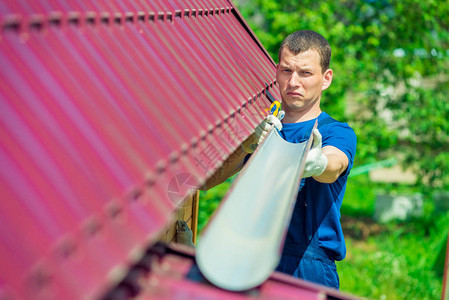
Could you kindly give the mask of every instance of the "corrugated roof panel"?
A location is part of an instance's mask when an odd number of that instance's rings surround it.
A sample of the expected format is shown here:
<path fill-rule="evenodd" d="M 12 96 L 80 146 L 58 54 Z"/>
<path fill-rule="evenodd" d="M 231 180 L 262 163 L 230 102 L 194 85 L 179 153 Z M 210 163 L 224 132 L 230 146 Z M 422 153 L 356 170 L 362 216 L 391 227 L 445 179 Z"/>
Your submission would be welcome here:
<path fill-rule="evenodd" d="M 239 22 L 234 9 L 227 1 L 84 1 L 38 0 L 29 4 L 24 1 L 4 1 L 0 3 L 0 22 L 2 29 L 0 43 L 0 76 L 1 128 L 0 132 L 1 190 L 5 200 L 0 203 L 0 266 L 4 271 L 0 277 L 0 292 L 20 298 L 49 298 L 77 299 L 83 296 L 98 296 L 123 277 L 125 270 L 151 242 L 192 187 L 202 184 L 263 118 L 270 103 L 263 93 L 266 85 L 274 83 L 274 65 L 257 42 Z M 191 176 L 189 184 L 179 185 L 185 176 Z"/>
<path fill-rule="evenodd" d="M 172 43 L 179 43 L 173 36 L 177 33 L 172 29 L 167 29 L 163 22 L 155 21 L 154 27 L 150 26 L 151 30 L 147 36 L 151 38 L 151 42 L 159 45 L 158 49 L 166 49 L 158 53 L 163 60 L 165 65 L 170 71 L 170 76 L 174 81 L 170 88 L 181 91 L 181 97 L 187 97 L 188 102 L 177 102 L 178 109 L 177 112 L 184 116 L 184 120 L 193 122 L 192 126 L 198 123 L 203 130 L 213 126 L 217 116 L 224 117 L 225 115 L 224 107 L 215 102 L 204 105 L 205 101 L 215 98 L 209 89 L 204 89 L 200 73 L 202 70 L 198 64 L 193 64 L 191 58 L 177 53 L 178 48 Z M 180 120 L 183 120 L 182 116 L 172 116 L 175 124 L 181 127 L 185 130 L 190 131 Z"/>
<path fill-rule="evenodd" d="M 155 44 L 154 40 L 150 40 L 148 37 L 154 34 L 150 31 L 141 29 L 143 31 L 139 34 L 131 30 L 129 38 L 132 39 L 129 43 L 129 47 L 139 47 L 136 49 L 147 49 L 146 53 L 137 53 L 130 58 L 138 62 L 138 65 L 134 66 L 142 71 L 135 74 L 135 78 L 130 76 L 130 80 L 135 80 L 136 88 L 136 92 L 140 93 L 139 97 L 141 101 L 140 105 L 145 108 L 145 114 L 149 114 L 153 117 L 148 119 L 154 122 L 151 127 L 158 128 L 156 127 L 164 128 L 164 132 L 172 130 L 172 135 L 164 137 L 157 132 L 154 133 L 160 135 L 156 138 L 171 148 L 181 140 L 186 143 L 193 137 L 192 132 L 185 126 L 180 126 L 179 121 L 173 124 L 172 120 L 179 120 L 180 114 L 179 110 L 171 111 L 169 106 L 165 103 L 166 99 L 174 99 L 183 97 L 182 91 L 178 88 L 174 89 L 173 86 L 177 86 L 176 79 L 173 75 L 165 72 L 157 72 L 157 70 L 166 69 L 169 59 L 166 58 L 167 63 L 164 63 L 164 56 L 153 49 L 149 46 Z M 192 119 L 189 115 L 185 115 L 185 121 L 187 125 L 193 125 Z M 161 80 L 167 82 L 166 86 L 162 86 L 158 84 Z M 163 149 L 165 154 L 170 149 Z M 177 125 L 180 127 L 173 129 L 173 127 Z M 176 103 L 175 105 L 179 107 L 180 103 Z"/>
<path fill-rule="evenodd" d="M 219 300 L 224 299 L 318 299 L 357 299 L 341 293 L 337 290 L 314 284 L 290 276 L 286 274 L 275 272 L 263 283 L 257 287 L 251 289 L 241 293 L 238 293 L 216 288 L 203 277 L 195 264 L 193 255 L 184 251 L 181 247 L 175 247 L 178 245 L 172 245 L 167 249 L 157 249 L 158 253 L 162 253 L 153 264 L 149 273 L 142 282 L 140 286 L 142 291 L 139 295 L 139 298 L 146 299 L 215 299 Z"/>
<path fill-rule="evenodd" d="M 253 80 L 248 80 L 247 74 L 248 70 L 244 69 L 240 64 L 238 54 L 231 50 L 233 46 L 225 40 L 220 29 L 220 19 L 225 17 L 214 15 L 206 19 L 210 26 L 203 26 L 199 25 L 200 34 L 211 39 L 209 43 L 210 45 L 214 45 L 218 51 L 216 53 L 217 56 L 222 56 L 218 59 L 225 64 L 224 68 L 227 69 L 231 76 L 236 76 L 230 81 L 235 85 L 228 88 L 231 90 L 237 89 L 240 93 L 247 96 L 245 97 L 235 99 L 241 102 L 237 105 L 242 105 L 242 100 L 246 101 L 249 95 L 254 94 L 257 89 Z M 196 22 L 197 26 L 199 23 L 197 18 L 192 18 L 192 22 Z"/>
<path fill-rule="evenodd" d="M 242 24 L 235 18 L 227 18 L 228 22 L 221 28 L 228 32 L 228 37 L 233 37 L 240 46 L 241 44 L 241 49 L 239 53 L 245 60 L 246 63 L 250 63 L 252 67 L 248 70 L 253 73 L 256 77 L 258 72 L 259 78 L 268 84 L 273 82 L 272 74 L 273 72 L 273 65 L 272 61 L 268 59 L 265 53 L 255 45 L 252 37 L 246 34 L 240 30 Z M 233 39 L 228 39 L 231 41 Z"/>
<path fill-rule="evenodd" d="M 98 77 L 90 77 L 88 72 L 79 73 L 79 75 L 83 74 L 76 84 L 72 84 L 63 77 L 58 78 L 58 70 L 46 63 L 54 59 L 47 53 L 42 53 L 41 57 L 34 56 L 39 54 L 39 45 L 35 45 L 32 39 L 28 42 L 30 52 L 24 53 L 23 60 L 34 57 L 35 59 L 29 62 L 32 72 L 30 82 L 36 80 L 32 84 L 36 86 L 36 89 L 43 89 L 47 93 L 45 101 L 48 103 L 48 107 L 58 107 L 63 116 L 71 120 L 65 126 L 75 127 L 69 128 L 66 132 L 71 138 L 75 139 L 76 143 L 86 144 L 87 149 L 92 149 L 96 156 L 103 164 L 99 169 L 107 169 L 110 175 L 104 174 L 105 177 L 114 177 L 113 185 L 120 184 L 119 188 L 123 188 L 133 182 L 131 175 L 137 171 L 131 170 L 132 164 L 122 163 L 115 152 L 118 150 L 112 147 L 108 147 L 108 143 L 120 145 L 120 135 L 117 136 L 117 130 L 124 128 L 116 128 L 122 124 L 113 113 L 109 110 L 107 104 L 105 107 L 100 101 L 108 98 L 108 95 L 98 93 L 96 89 L 102 87 Z M 79 54 L 81 51 L 66 52 L 61 49 L 52 53 L 59 57 L 62 55 Z M 88 66 L 84 60 L 80 60 L 74 55 L 71 57 L 81 65 Z M 92 107 L 92 97 L 98 97 L 99 103 Z M 97 79 L 92 84 L 98 83 L 94 88 L 87 80 L 83 79 Z M 112 126 L 112 130 L 108 131 L 107 125 Z M 80 149 L 84 153 L 86 148 Z M 51 74 L 50 69 L 56 72 Z M 93 87 L 94 91 L 88 89 Z"/>
<path fill-rule="evenodd" d="M 63 235 L 75 231 L 83 219 L 103 208 L 96 205 L 96 200 L 104 201 L 113 195 L 120 195 L 122 188 L 113 193 L 116 181 L 107 188 L 111 195 L 97 194 L 100 181 L 109 175 L 120 174 L 120 172 L 104 172 L 104 164 L 98 167 L 102 172 L 96 176 L 88 173 L 95 170 L 95 163 L 101 156 L 92 159 L 88 165 L 77 164 L 76 153 L 72 156 L 74 146 L 80 146 L 81 139 L 76 138 L 76 145 L 72 140 L 75 129 L 66 126 L 71 124 L 65 117 L 59 118 L 64 112 L 57 109 L 59 103 L 54 103 L 54 99 L 64 100 L 64 94 L 59 93 L 55 96 L 57 84 L 48 89 L 42 89 L 41 84 L 51 82 L 50 76 L 44 72 L 52 67 L 43 67 L 31 50 L 16 44 L 9 48 L 11 55 L 2 66 L 2 77 L 6 82 L 5 87 L 11 87 L 8 97 L 12 102 L 2 102 L 2 118 L 7 136 L 2 136 L 2 146 L 10 146 L 10 152 L 15 158 L 2 157 L 8 162 L 16 161 L 20 166 L 4 169 L 6 179 L 13 179 L 2 190 L 13 189 L 15 195 L 11 195 L 11 201 L 4 201 L 6 207 L 1 210 L 9 216 L 15 216 L 14 212 L 21 211 L 22 218 L 9 221 L 7 217 L 1 220 L 21 233 L 23 245 L 15 245 L 7 257 L 13 257 L 16 252 L 22 249 L 27 249 L 29 259 L 35 263 L 47 255 L 49 246 L 56 243 Z M 91 147 L 87 145 L 78 156 L 81 160 L 89 158 L 90 151 L 85 151 Z M 124 248 L 120 256 L 114 257 L 114 265 L 128 253 Z M 13 206 L 17 200 L 22 200 L 26 206 L 20 209 Z M 107 244 L 115 251 L 122 247 L 121 243 Z M 84 178 L 93 179 L 88 187 L 82 183 Z M 2 49 L 7 49 L 8 39 L 4 39 Z M 61 144 L 55 143 L 59 137 L 66 138 Z M 28 69 L 19 69 L 28 61 Z M 84 246 L 82 241 L 75 241 L 77 246 Z M 24 272 L 28 269 L 15 269 L 15 272 Z M 57 137 L 51 135 L 56 131 L 61 131 Z M 9 63 L 16 62 L 17 70 Z M 66 111 L 72 114 L 75 112 L 73 108 Z M 35 72 L 33 66 L 40 67 Z M 13 176 L 17 169 L 18 176 Z M 32 215 L 27 218 L 27 212 Z M 63 102 L 67 105 L 71 102 Z M 101 277 L 102 283 L 105 277 Z"/>
<path fill-rule="evenodd" d="M 205 71 L 196 76 L 207 76 L 212 85 L 210 88 L 213 97 L 218 100 L 215 104 L 215 109 L 218 109 L 218 113 L 224 117 L 230 113 L 229 107 L 223 106 L 222 102 L 229 98 L 230 93 L 238 97 L 243 97 L 240 76 L 237 72 L 229 71 L 218 75 L 216 70 L 231 69 L 232 63 L 228 59 L 227 54 L 217 40 L 215 36 L 207 36 L 204 34 L 206 29 L 199 24 L 195 18 L 183 18 L 175 25 L 181 35 L 185 35 L 185 44 L 190 44 L 196 46 L 194 49 L 199 60 L 202 58 Z"/>
<path fill-rule="evenodd" d="M 227 114 L 227 107 L 220 101 L 209 103 L 212 98 L 221 100 L 229 95 L 229 90 L 232 86 L 233 82 L 227 79 L 225 74 L 218 76 L 214 70 L 221 69 L 223 60 L 219 62 L 212 58 L 210 52 L 217 51 L 214 47 L 207 48 L 202 45 L 204 42 L 197 38 L 197 28 L 193 28 L 194 24 L 190 26 L 185 24 L 183 19 L 171 26 L 165 31 L 161 31 L 161 36 L 165 39 L 167 44 L 176 44 L 172 46 L 174 53 L 180 53 L 184 52 L 184 56 L 179 58 L 185 65 L 186 71 L 191 72 L 193 84 L 206 92 L 196 92 L 195 86 L 191 86 L 193 92 L 190 97 L 195 98 L 202 98 L 204 104 L 192 107 L 201 114 L 195 116 L 198 121 L 202 119 L 209 120 L 210 124 L 205 126 L 207 127 L 215 125 L 218 116 L 223 119 Z M 202 87 L 204 77 L 209 79 L 207 90 Z M 224 84 L 229 83 L 230 87 Z"/>
<path fill-rule="evenodd" d="M 90 51 L 89 56 L 92 58 L 91 65 L 96 61 L 102 62 L 100 69 L 104 70 L 105 76 L 108 76 L 110 80 L 105 80 L 108 85 L 104 87 L 111 92 L 111 96 L 115 95 L 128 100 L 117 103 L 112 97 L 110 103 L 105 103 L 104 108 L 114 105 L 118 113 L 123 114 L 123 121 L 129 123 L 124 130 L 122 147 L 130 146 L 128 150 L 139 150 L 139 153 L 135 153 L 137 158 L 143 158 L 147 156 L 143 154 L 152 146 L 157 147 L 150 142 L 156 140 L 155 137 L 145 135 L 147 128 L 158 127 L 168 130 L 172 130 L 172 126 L 170 121 L 171 113 L 170 107 L 163 104 L 160 95 L 153 95 L 158 97 L 152 97 L 152 84 L 147 75 L 152 70 L 143 70 L 144 60 L 137 55 L 131 56 L 131 51 L 125 52 L 126 47 L 132 48 L 134 45 L 126 35 L 124 30 L 117 29 L 117 32 L 112 32 L 105 27 L 101 32 L 87 32 L 82 36 L 86 36 L 89 40 L 83 42 L 87 45 L 93 45 L 96 49 L 94 53 Z M 174 130 L 172 135 L 166 137 L 168 149 L 161 149 L 162 153 L 178 148 L 176 144 L 181 140 L 187 141 L 193 138 L 194 134 L 186 128 L 182 127 Z M 95 41 L 97 36 L 102 36 L 101 42 L 97 44 Z M 130 144 L 137 141 L 142 147 Z M 165 140 L 161 135 L 157 140 Z M 149 165 L 155 165 L 153 160 Z M 115 49 L 110 51 L 103 49 Z M 141 163 L 140 165 L 143 167 L 146 165 Z M 136 137 L 147 137 L 142 139 Z M 98 54 L 102 53 L 103 57 Z M 108 52 L 106 56 L 104 52 Z M 134 134 L 136 138 L 132 138 Z"/>

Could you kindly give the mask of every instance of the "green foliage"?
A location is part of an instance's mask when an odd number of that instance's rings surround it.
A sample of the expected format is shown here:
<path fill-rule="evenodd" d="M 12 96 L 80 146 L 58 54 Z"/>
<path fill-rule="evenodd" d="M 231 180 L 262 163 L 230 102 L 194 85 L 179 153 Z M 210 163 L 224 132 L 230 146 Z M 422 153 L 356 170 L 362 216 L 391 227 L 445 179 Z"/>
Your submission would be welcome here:
<path fill-rule="evenodd" d="M 207 223 L 218 207 L 221 201 L 224 197 L 228 190 L 231 184 L 234 177 L 230 178 L 223 183 L 215 187 L 209 191 L 200 191 L 200 196 L 198 218 L 198 235 L 200 235 L 202 231 L 207 224 Z"/>
<path fill-rule="evenodd" d="M 348 215 L 356 217 L 372 217 L 375 205 L 374 198 L 375 200 L 376 185 L 368 181 L 368 177 L 366 174 L 351 179 L 348 182 L 343 203 L 340 211 L 342 215 Z"/>
<path fill-rule="evenodd" d="M 399 99 L 390 102 L 398 111 L 397 115 L 399 120 L 405 120 L 407 121 L 397 127 L 403 132 L 402 142 L 410 146 L 405 159 L 405 163 L 415 166 L 416 171 L 420 174 L 423 179 L 432 186 L 449 186 L 449 178 L 448 174 L 449 166 L 448 154 L 447 152 L 449 140 L 449 124 L 448 120 L 449 104 L 445 99 L 449 90 L 449 83 L 446 83 L 438 85 L 434 90 L 419 88 L 414 89 L 413 92 L 405 94 Z M 417 161 L 421 162 L 417 165 L 413 163 Z M 428 99 L 436 99 L 431 101 Z"/>
<path fill-rule="evenodd" d="M 449 153 L 443 149 L 449 142 L 448 131 L 449 103 L 446 98 L 449 92 L 449 6 L 446 0 L 423 1 L 419 0 L 390 1 L 384 0 L 325 0 L 321 1 L 305 0 L 301 1 L 285 0 L 238 0 L 236 4 L 262 43 L 276 61 L 279 44 L 289 34 L 297 30 L 310 29 L 317 31 L 328 39 L 333 49 L 331 67 L 334 71 L 334 79 L 331 87 L 325 93 L 323 100 L 324 109 L 338 119 L 349 120 L 358 137 L 358 148 L 356 164 L 369 163 L 401 152 L 402 165 L 414 168 L 427 186 L 449 188 Z"/>

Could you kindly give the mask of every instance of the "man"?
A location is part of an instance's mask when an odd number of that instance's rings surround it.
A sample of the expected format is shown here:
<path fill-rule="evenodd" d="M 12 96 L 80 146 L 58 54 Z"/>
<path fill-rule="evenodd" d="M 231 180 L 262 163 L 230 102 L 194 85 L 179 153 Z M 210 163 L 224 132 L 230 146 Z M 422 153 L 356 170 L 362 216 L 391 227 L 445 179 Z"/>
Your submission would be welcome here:
<path fill-rule="evenodd" d="M 286 112 L 282 123 L 273 116 L 269 116 L 256 128 L 255 133 L 243 143 L 242 148 L 233 153 L 217 176 L 208 181 L 207 187 L 216 185 L 240 169 L 243 165 L 246 155 L 254 150 L 252 145 L 260 143 L 266 135 L 271 123 L 275 124 L 284 140 L 295 143 L 303 142 L 310 136 L 314 123 L 318 120 L 318 128 L 313 131 L 313 144 L 306 159 L 305 170 L 287 234 L 281 260 L 277 270 L 310 281 L 338 289 L 339 281 L 335 261 L 345 258 L 346 249 L 340 222 L 340 210 L 348 176 L 353 163 L 356 149 L 356 138 L 354 132 L 347 124 L 336 121 L 321 110 L 321 93 L 328 88 L 332 82 L 333 72 L 329 67 L 331 55 L 331 49 L 326 39 L 315 32 L 307 30 L 296 32 L 288 36 L 282 43 L 279 50 L 279 63 L 276 70 L 276 78 L 282 98 L 282 109 Z"/>

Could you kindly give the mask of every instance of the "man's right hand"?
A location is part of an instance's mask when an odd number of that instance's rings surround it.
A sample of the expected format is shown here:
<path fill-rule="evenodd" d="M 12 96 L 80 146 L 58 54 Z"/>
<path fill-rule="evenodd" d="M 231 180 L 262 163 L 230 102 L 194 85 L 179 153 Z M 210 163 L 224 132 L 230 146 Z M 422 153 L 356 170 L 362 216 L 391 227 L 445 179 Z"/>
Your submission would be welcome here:
<path fill-rule="evenodd" d="M 253 153 L 257 147 L 263 140 L 265 138 L 273 124 L 279 131 L 282 130 L 282 123 L 278 118 L 273 115 L 268 115 L 255 129 L 255 131 L 242 145 L 243 150 L 247 153 Z"/>

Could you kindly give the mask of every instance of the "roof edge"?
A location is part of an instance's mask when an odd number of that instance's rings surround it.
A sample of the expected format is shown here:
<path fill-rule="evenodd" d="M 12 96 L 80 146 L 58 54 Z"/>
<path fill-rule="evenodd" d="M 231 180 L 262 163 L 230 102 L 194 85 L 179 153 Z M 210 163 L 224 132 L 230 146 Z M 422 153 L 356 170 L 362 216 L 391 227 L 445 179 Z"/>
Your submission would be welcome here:
<path fill-rule="evenodd" d="M 272 62 L 275 67 L 277 65 L 268 52 L 258 38 L 247 22 L 243 16 L 232 1 L 233 0 L 227 0 L 233 9 L 232 10 L 238 20 L 246 30 L 251 36 L 255 42 L 259 45 L 260 48 L 271 62 Z"/>

